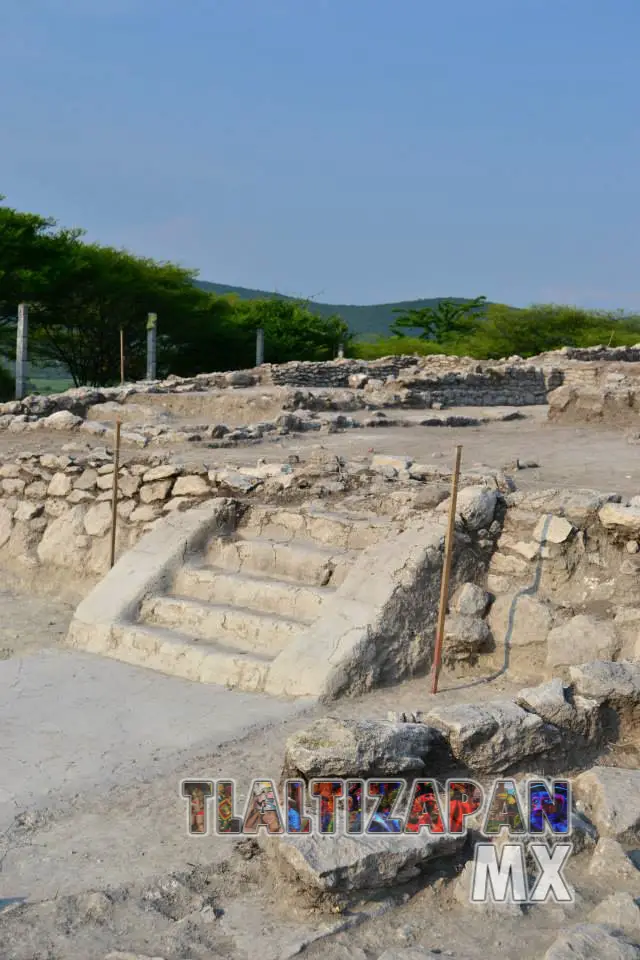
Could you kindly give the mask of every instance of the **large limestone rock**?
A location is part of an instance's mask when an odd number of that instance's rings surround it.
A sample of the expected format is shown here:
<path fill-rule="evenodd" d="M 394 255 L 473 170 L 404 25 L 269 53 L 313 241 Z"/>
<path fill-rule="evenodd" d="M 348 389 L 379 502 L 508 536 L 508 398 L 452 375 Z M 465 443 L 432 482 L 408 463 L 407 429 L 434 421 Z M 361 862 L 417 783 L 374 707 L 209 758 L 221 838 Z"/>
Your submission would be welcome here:
<path fill-rule="evenodd" d="M 218 471 L 209 477 L 232 493 L 237 493 L 241 494 L 248 493 L 255 489 L 261 482 L 259 478 L 242 474 L 241 472 L 231 469 Z"/>
<path fill-rule="evenodd" d="M 597 828 L 601 837 L 614 838 L 622 842 L 634 842 L 640 838 L 640 770 L 602 766 L 594 767 L 577 777 L 573 782 L 573 793 L 575 800 L 579 801 L 589 818 Z"/>
<path fill-rule="evenodd" d="M 620 504 L 612 503 L 606 503 L 599 511 L 598 515 L 601 522 L 605 528 L 613 530 L 625 535 L 627 539 L 634 537 L 640 533 L 640 506 L 624 506 Z"/>
<path fill-rule="evenodd" d="M 558 745 L 562 739 L 561 731 L 546 723 L 537 715 L 526 711 L 509 700 L 500 700 L 487 703 L 482 706 L 469 704 L 438 708 L 427 713 L 426 722 L 441 730 L 447 736 L 453 756 L 464 763 L 471 769 L 480 773 L 503 772 L 515 764 L 545 753 Z"/>
<path fill-rule="evenodd" d="M 178 475 L 179 469 L 177 465 L 173 464 L 162 464 L 146 471 L 142 477 L 142 482 L 146 484 L 164 480 L 170 479 Z"/>
<path fill-rule="evenodd" d="M 603 660 L 598 660 L 570 667 L 569 674 L 576 693 L 606 705 L 621 709 L 633 708 L 640 704 L 640 663 L 625 661 L 614 662 Z"/>
<path fill-rule="evenodd" d="M 469 860 L 455 882 L 453 892 L 455 900 L 469 910 L 480 913 L 487 917 L 495 918 L 506 917 L 523 918 L 523 909 L 521 904 L 508 899 L 503 902 L 489 900 L 475 903 L 471 902 L 472 887 L 475 867 L 473 860 Z"/>
<path fill-rule="evenodd" d="M 497 597 L 490 611 L 488 622 L 496 642 L 500 644 L 506 641 L 513 647 L 522 647 L 545 643 L 552 625 L 552 612 L 547 604 L 533 596 L 512 592 Z"/>
<path fill-rule="evenodd" d="M 210 492 L 210 488 L 207 482 L 203 477 L 194 475 L 187 475 L 179 478 L 176 482 L 173 489 L 173 496 L 179 496 L 183 495 L 196 497 L 207 496 Z"/>
<path fill-rule="evenodd" d="M 489 604 L 489 596 L 486 591 L 476 584 L 470 582 L 462 584 L 452 597 L 450 606 L 452 611 L 462 616 L 469 617 L 483 617 Z"/>
<path fill-rule="evenodd" d="M 84 521 L 86 506 L 78 505 L 66 511 L 60 516 L 49 524 L 37 548 L 37 555 L 41 563 L 76 568 L 82 565 L 82 555 L 76 545 L 76 537 L 84 534 Z"/>
<path fill-rule="evenodd" d="M 541 517 L 536 526 L 533 532 L 533 539 L 539 543 L 548 543 L 558 545 L 565 543 L 570 537 L 575 529 L 571 523 L 565 518 L 548 514 Z"/>
<path fill-rule="evenodd" d="M 603 837 L 598 841 L 589 866 L 589 874 L 608 890 L 625 893 L 640 898 L 640 872 L 632 860 L 628 857 L 620 843 L 614 839 Z"/>
<path fill-rule="evenodd" d="M 409 880 L 418 875 L 418 867 L 432 859 L 455 854 L 464 845 L 464 837 L 439 835 L 422 832 L 417 835 L 364 834 L 357 837 L 346 835 L 324 835 L 318 834 L 303 835 L 259 836 L 259 842 L 268 853 L 293 868 L 303 883 L 325 891 L 372 889 Z"/>
<path fill-rule="evenodd" d="M 558 667 L 577 665 L 600 659 L 611 659 L 619 652 L 620 642 L 612 622 L 585 615 L 578 615 L 562 625 L 551 630 L 548 637 L 547 666 Z"/>
<path fill-rule="evenodd" d="M 579 924 L 560 936 L 545 955 L 544 960 L 640 960 L 640 947 L 635 945 L 623 935 L 616 932 L 615 928 L 596 924 Z"/>
<path fill-rule="evenodd" d="M 460 661 L 473 661 L 478 653 L 486 649 L 490 641 L 491 633 L 487 623 L 477 616 L 454 615 L 447 616 L 445 623 L 443 650 L 443 659 L 445 663 L 450 664 Z"/>
<path fill-rule="evenodd" d="M 399 775 L 411 771 L 418 772 L 425 768 L 427 758 L 444 743 L 440 733 L 424 724 L 381 721 L 360 721 L 323 718 L 287 739 L 285 754 L 285 773 L 290 776 L 301 775 L 307 779 L 324 776 L 354 777 L 380 775 Z"/>
<path fill-rule="evenodd" d="M 72 478 L 64 473 L 62 472 L 57 472 L 53 477 L 50 482 L 47 492 L 48 496 L 55 497 L 64 497 L 68 495 L 72 488 Z"/>
<path fill-rule="evenodd" d="M 526 688 L 520 691 L 514 699 L 519 706 L 536 714 L 548 723 L 588 739 L 594 738 L 598 734 L 599 706 L 597 701 L 576 696 L 570 697 L 569 687 L 556 678 L 536 687 Z"/>
<path fill-rule="evenodd" d="M 84 518 L 84 529 L 89 536 L 100 537 L 104 535 L 110 530 L 112 521 L 112 507 L 110 503 L 106 502 L 102 502 L 94 505 L 89 508 Z"/>
<path fill-rule="evenodd" d="M 72 430 L 80 426 L 82 422 L 82 418 L 75 415 L 69 411 L 65 410 L 60 410 L 48 416 L 43 419 L 43 427 L 58 430 Z"/>
<path fill-rule="evenodd" d="M 632 938 L 636 943 L 640 938 L 640 907 L 636 899 L 627 893 L 620 892 L 608 897 L 593 910 L 589 919 L 594 923 L 605 924 L 623 932 L 628 937 Z"/>
<path fill-rule="evenodd" d="M 478 486 L 463 488 L 458 494 L 456 505 L 456 514 L 461 517 L 466 527 L 472 531 L 476 531 L 489 528 L 493 520 L 498 500 L 498 491 Z M 440 504 L 438 511 L 447 512 L 449 508 L 449 499 Z"/>

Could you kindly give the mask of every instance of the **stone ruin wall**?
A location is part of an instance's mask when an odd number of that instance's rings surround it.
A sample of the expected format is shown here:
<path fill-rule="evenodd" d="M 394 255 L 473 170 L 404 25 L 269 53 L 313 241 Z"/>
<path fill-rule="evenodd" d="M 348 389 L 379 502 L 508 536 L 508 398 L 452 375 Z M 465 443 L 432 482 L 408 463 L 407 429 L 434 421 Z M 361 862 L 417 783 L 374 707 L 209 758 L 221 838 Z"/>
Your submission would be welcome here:
<path fill-rule="evenodd" d="M 33 422 L 63 411 L 84 419 L 90 407 L 107 402 L 125 403 L 134 395 L 157 394 L 184 394 L 229 388 L 264 387 L 272 386 L 314 390 L 349 390 L 361 397 L 364 404 L 426 408 L 436 404 L 443 407 L 460 406 L 520 406 L 545 404 L 549 392 L 562 385 L 565 373 L 557 366 L 537 365 L 520 360 L 492 363 L 478 362 L 465 358 L 439 356 L 426 358 L 410 357 L 387 358 L 372 362 L 345 360 L 322 363 L 299 362 L 224 373 L 201 374 L 190 378 L 169 377 L 166 381 L 144 382 L 109 388 L 76 388 L 59 395 L 35 396 L 0 404 L 0 430 L 17 428 L 20 422 Z"/>
<path fill-rule="evenodd" d="M 275 386 L 294 389 L 323 390 L 351 390 L 373 405 L 429 407 L 434 404 L 442 406 L 521 406 L 546 404 L 550 393 L 564 385 L 590 386 L 602 379 L 602 363 L 640 363 L 640 347 L 611 349 L 597 347 L 586 349 L 566 348 L 525 361 L 520 356 L 498 361 L 476 361 L 470 358 L 445 356 L 400 356 L 368 361 L 346 359 L 328 362 L 295 362 L 279 365 L 267 365 L 249 370 L 202 374 L 187 378 L 172 376 L 163 381 L 143 382 L 108 388 L 76 388 L 59 395 L 35 396 L 0 404 L 0 430 L 18 426 L 15 420 L 34 421 L 64 411 L 84 419 L 90 407 L 107 402 L 126 403 L 133 395 L 204 392 L 219 389 Z"/>
<path fill-rule="evenodd" d="M 496 365 L 449 357 L 393 358 L 374 362 L 344 361 L 322 364 L 296 363 L 247 371 L 237 371 L 99 390 L 83 388 L 57 396 L 36 396 L 0 405 L 0 425 L 7 429 L 54 427 L 54 422 L 44 423 L 46 417 L 62 418 L 57 428 L 66 430 L 65 418 L 84 418 L 93 404 L 124 402 L 135 393 L 178 393 L 286 382 L 294 388 L 304 384 L 311 389 L 321 383 L 347 384 L 353 395 L 365 396 L 384 392 L 383 375 L 395 378 L 385 385 L 405 403 L 514 404 L 545 403 L 547 390 L 555 390 L 568 375 L 573 383 L 590 378 L 597 365 L 583 362 L 603 353 L 601 349 L 577 352 L 563 351 L 526 363 L 518 358 Z M 113 466 L 107 452 L 82 455 L 23 455 L 0 466 L 0 564 L 19 564 L 25 574 L 43 569 L 72 569 L 77 576 L 96 580 L 108 570 Z M 257 487 L 270 495 L 263 483 L 286 484 L 291 478 L 274 478 L 274 473 L 292 472 L 288 464 L 263 469 L 263 476 L 172 466 L 148 455 L 121 467 L 117 555 L 134 545 L 142 534 L 169 512 L 187 508 L 213 496 L 243 495 Z M 636 349 L 623 351 L 627 363 L 635 362 Z M 505 560 L 507 567 L 522 565 L 522 556 Z M 621 350 L 606 352 L 620 362 Z"/>
<path fill-rule="evenodd" d="M 72 585 L 56 579 L 56 574 L 70 573 L 79 581 L 78 590 L 83 593 L 109 570 L 114 465 L 111 456 L 98 454 L 79 456 L 33 455 L 28 453 L 0 466 L 0 567 L 26 581 L 45 576 L 41 584 L 44 589 L 51 585 L 45 581 L 47 576 L 53 576 L 53 586 L 60 585 L 74 592 Z M 188 468 L 146 461 L 133 461 L 119 469 L 118 488 L 116 558 L 129 549 L 162 518 L 173 511 L 186 509 L 214 496 L 228 495 L 232 486 L 238 494 L 243 487 L 250 490 L 257 480 L 227 471 Z"/>

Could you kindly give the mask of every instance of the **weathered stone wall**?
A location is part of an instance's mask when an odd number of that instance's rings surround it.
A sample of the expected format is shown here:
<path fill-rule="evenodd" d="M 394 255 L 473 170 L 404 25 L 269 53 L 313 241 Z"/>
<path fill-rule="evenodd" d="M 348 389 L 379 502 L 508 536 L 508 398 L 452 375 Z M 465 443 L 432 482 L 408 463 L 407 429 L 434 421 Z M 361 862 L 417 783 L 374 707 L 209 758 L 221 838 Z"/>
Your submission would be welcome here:
<path fill-rule="evenodd" d="M 640 362 L 640 344 L 628 347 L 609 347 L 600 345 L 588 348 L 566 347 L 561 350 L 542 355 L 557 360 L 565 359 L 583 362 L 603 361 L 614 362 Z"/>
<path fill-rule="evenodd" d="M 586 490 L 568 491 L 509 492 L 504 498 L 505 512 L 503 531 L 488 569 L 487 588 L 495 598 L 488 617 L 499 660 L 521 673 L 557 675 L 590 660 L 640 659 L 640 505 L 640 497 L 623 506 L 618 495 Z"/>
<path fill-rule="evenodd" d="M 384 510 L 399 511 L 409 509 L 420 489 L 428 494 L 433 485 L 437 503 L 443 496 L 438 482 L 445 471 L 432 465 L 414 465 L 407 458 L 375 457 L 347 462 L 320 449 L 305 462 L 259 463 L 250 468 L 209 470 L 166 463 L 166 458 L 138 456 L 119 468 L 116 557 L 130 548 L 165 515 L 190 508 L 213 498 L 248 496 L 275 502 L 282 497 L 291 502 L 322 496 L 380 492 L 378 503 Z M 107 572 L 110 555 L 113 478 L 113 461 L 107 451 L 80 455 L 24 454 L 0 466 L 0 567 L 5 571 L 13 570 L 21 578 L 40 578 L 42 587 L 50 586 L 40 575 L 60 574 L 78 582 L 95 581 Z M 471 473 L 463 477 L 467 483 L 486 483 L 485 477 Z M 498 475 L 490 482 L 503 486 Z M 410 495 L 406 485 L 414 483 Z"/>
<path fill-rule="evenodd" d="M 188 378 L 172 376 L 163 381 L 147 382 L 102 389 L 78 388 L 59 395 L 29 397 L 0 405 L 0 429 L 23 430 L 29 424 L 58 414 L 70 425 L 73 417 L 85 419 L 90 408 L 103 403 L 127 403 L 134 395 L 157 394 L 182 394 L 269 385 L 289 388 L 363 390 L 369 395 L 384 394 L 389 405 L 422 406 L 437 404 L 444 406 L 545 405 L 548 393 L 565 384 L 593 384 L 600 376 L 596 362 L 640 363 L 640 346 L 629 348 L 566 348 L 525 361 L 519 356 L 500 361 L 477 361 L 470 358 L 445 356 L 399 356 L 370 361 L 346 359 L 329 362 L 296 362 L 280 365 L 266 365 L 250 370 L 202 374 Z"/>
<path fill-rule="evenodd" d="M 362 388 L 368 395 L 379 394 L 382 400 L 385 393 L 390 402 L 395 393 L 394 405 L 428 407 L 435 403 L 445 406 L 485 406 L 546 404 L 547 393 L 563 384 L 563 376 L 561 370 L 536 367 L 524 363 L 492 364 L 475 362 L 467 358 L 435 357 L 421 358 L 404 356 L 367 363 L 363 361 L 343 361 L 332 363 L 293 363 L 270 369 L 271 380 L 279 385 L 312 388 Z"/>
<path fill-rule="evenodd" d="M 409 369 L 420 363 L 423 359 L 416 356 L 398 356 L 385 358 L 375 361 L 344 360 L 331 362 L 292 362 L 287 364 L 270 366 L 269 374 L 271 381 L 275 384 L 286 386 L 317 387 L 348 387 L 352 376 L 362 375 L 384 380 L 390 377 L 396 377 L 401 371 Z"/>
<path fill-rule="evenodd" d="M 274 385 L 278 387 L 364 391 L 366 401 L 391 406 L 427 407 L 435 403 L 445 406 L 479 406 L 544 404 L 548 393 L 564 383 L 563 370 L 549 365 L 536 366 L 516 358 L 512 361 L 483 363 L 466 358 L 442 356 L 426 357 L 400 356 L 371 362 L 346 360 L 323 363 L 292 363 L 279 366 L 268 365 L 253 370 L 199 375 L 191 378 L 171 377 L 161 382 L 145 382 L 104 389 L 78 388 L 59 395 L 28 397 L 22 400 L 0 404 L 0 428 L 16 432 L 33 429 L 45 420 L 47 427 L 69 429 L 86 420 L 92 408 L 91 417 L 96 418 L 98 405 L 125 404 L 133 398 L 153 394 L 189 394 L 217 390 Z M 90 432 L 99 432 L 100 424 L 94 422 Z"/>
<path fill-rule="evenodd" d="M 16 565 L 19 576 L 38 570 L 63 570 L 82 580 L 96 580 L 108 570 L 110 556 L 113 476 L 114 465 L 106 456 L 81 457 L 26 454 L 0 467 L 0 564 L 6 568 Z M 221 470 L 213 471 L 146 462 L 131 462 L 119 469 L 119 499 L 117 507 L 117 556 L 126 551 L 163 516 L 174 511 L 184 510 L 205 500 L 222 495 L 231 488 L 251 490 L 258 480 Z"/>

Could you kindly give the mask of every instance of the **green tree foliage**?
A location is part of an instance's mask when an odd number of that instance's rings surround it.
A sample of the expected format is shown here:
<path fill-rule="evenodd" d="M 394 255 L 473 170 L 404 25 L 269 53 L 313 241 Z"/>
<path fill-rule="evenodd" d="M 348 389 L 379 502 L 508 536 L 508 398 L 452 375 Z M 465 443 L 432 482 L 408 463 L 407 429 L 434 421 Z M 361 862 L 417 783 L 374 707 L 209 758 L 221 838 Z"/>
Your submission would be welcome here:
<path fill-rule="evenodd" d="M 463 353 L 479 358 L 496 358 L 516 355 L 528 357 L 567 346 L 588 347 L 603 344 L 613 346 L 633 345 L 640 340 L 640 319 L 620 313 L 613 314 L 599 311 L 590 311 L 575 307 L 559 305 L 534 305 L 526 309 L 516 309 L 505 305 L 493 304 L 488 307 L 486 319 L 470 337 L 463 338 L 458 342 L 456 352 Z"/>
<path fill-rule="evenodd" d="M 13 376 L 5 367 L 0 364 L 0 402 L 14 399 L 15 395 L 15 380 Z"/>
<path fill-rule="evenodd" d="M 387 356 L 410 355 L 427 356 L 441 354 L 446 352 L 441 345 L 421 339 L 402 336 L 389 338 L 377 338 L 369 342 L 352 342 L 348 350 L 348 355 L 357 359 L 372 360 Z"/>
<path fill-rule="evenodd" d="M 0 354 L 7 355 L 13 353 L 17 307 L 20 302 L 34 302 L 44 296 L 57 275 L 66 249 L 80 236 L 78 231 L 55 230 L 55 221 L 34 214 L 22 213 L 2 204 L 3 198 L 0 194 Z"/>
<path fill-rule="evenodd" d="M 0 204 L 0 354 L 11 357 L 15 348 L 15 321 L 18 303 L 27 302 L 30 307 L 30 358 L 43 365 L 60 364 L 68 370 L 75 384 L 107 385 L 120 380 L 120 329 L 125 339 L 125 377 L 131 380 L 144 378 L 146 365 L 146 319 L 149 311 L 159 315 L 157 374 L 193 375 L 202 372 L 252 366 L 255 361 L 255 330 L 264 328 L 267 361 L 331 359 L 337 352 L 339 340 L 348 340 L 348 329 L 340 318 L 313 315 L 305 302 L 274 300 L 244 302 L 232 297 L 215 296 L 196 285 L 196 273 L 171 263 L 159 263 L 121 250 L 85 243 L 79 230 L 60 230 L 54 220 L 18 212 Z"/>
<path fill-rule="evenodd" d="M 158 352 L 160 372 L 165 371 L 179 343 L 183 342 L 189 322 L 207 298 L 193 286 L 193 273 L 173 265 L 156 263 L 115 249 L 85 244 L 78 241 L 71 250 L 56 282 L 50 285 L 45 295 L 32 311 L 35 353 L 42 362 L 63 362 L 77 384 L 105 385 L 119 380 L 120 362 L 120 328 L 124 331 L 126 379 L 144 378 L 146 363 L 146 316 L 153 311 L 163 318 Z"/>
<path fill-rule="evenodd" d="M 265 340 L 265 362 L 287 362 L 293 360 L 313 360 L 317 361 L 333 359 L 337 355 L 339 344 L 348 340 L 349 332 L 346 324 L 337 316 L 324 318 L 311 312 L 306 301 L 267 300 L 239 301 L 237 307 L 242 327 L 250 334 L 247 348 L 252 353 L 246 355 L 249 367 L 255 362 L 255 331 L 263 328 Z"/>
<path fill-rule="evenodd" d="M 421 329 L 420 339 L 444 344 L 462 336 L 469 336 L 477 329 L 486 308 L 486 297 L 481 296 L 469 301 L 456 301 L 452 299 L 441 300 L 435 307 L 427 307 L 405 311 L 394 311 L 400 314 L 391 331 L 395 336 L 402 337 L 407 328 L 414 330 Z"/>

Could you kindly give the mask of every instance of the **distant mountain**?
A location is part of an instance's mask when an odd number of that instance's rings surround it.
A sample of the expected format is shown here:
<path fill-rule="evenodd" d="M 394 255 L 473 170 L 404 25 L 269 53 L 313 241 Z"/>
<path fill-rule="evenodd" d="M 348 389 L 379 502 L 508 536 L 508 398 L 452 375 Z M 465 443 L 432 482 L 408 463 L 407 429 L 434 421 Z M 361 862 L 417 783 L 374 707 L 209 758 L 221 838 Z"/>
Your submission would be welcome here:
<path fill-rule="evenodd" d="M 455 297 L 453 298 L 433 298 L 364 306 L 337 304 L 328 304 L 309 301 L 309 308 L 320 315 L 326 317 L 337 314 L 347 323 L 351 332 L 361 338 L 371 335 L 386 335 L 397 317 L 394 313 L 395 309 L 407 310 L 435 306 L 443 299 L 452 299 L 456 302 L 464 302 L 464 298 Z M 197 281 L 197 286 L 207 291 L 221 296 L 233 294 L 244 300 L 276 298 L 285 300 L 300 299 L 275 293 L 202 281 Z"/>

